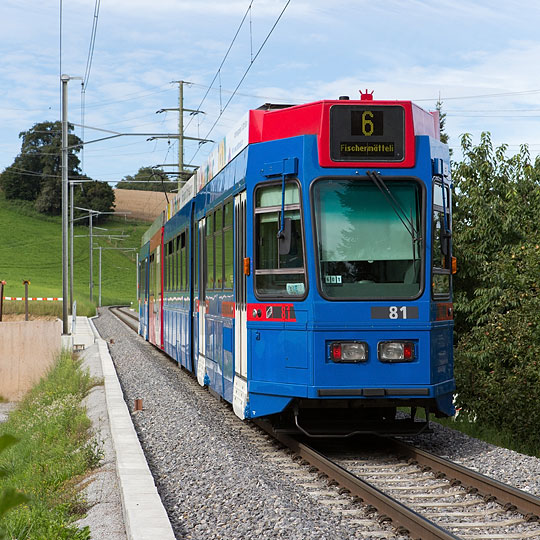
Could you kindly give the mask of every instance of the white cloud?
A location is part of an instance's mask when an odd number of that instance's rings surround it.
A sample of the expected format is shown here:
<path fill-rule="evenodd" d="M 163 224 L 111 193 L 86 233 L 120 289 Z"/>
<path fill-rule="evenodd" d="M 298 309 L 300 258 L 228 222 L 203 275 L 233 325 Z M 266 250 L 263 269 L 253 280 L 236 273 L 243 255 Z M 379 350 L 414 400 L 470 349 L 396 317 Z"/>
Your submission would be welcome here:
<path fill-rule="evenodd" d="M 496 109 L 540 108 L 540 93 L 491 98 L 459 99 L 454 98 L 540 89 L 540 75 L 535 68 L 540 52 L 537 24 L 540 8 L 524 1 L 502 2 L 452 0 L 384 0 L 380 2 L 293 0 L 211 136 L 221 137 L 247 109 L 265 101 L 294 102 L 359 95 L 359 89 L 375 90 L 375 98 L 426 100 L 419 104 L 432 109 L 440 91 L 448 115 L 447 129 L 454 144 L 462 132 L 492 131 L 495 141 L 540 143 L 535 118 L 497 118 Z M 91 74 L 86 99 L 85 123 L 118 131 L 177 130 L 177 113 L 153 114 L 160 108 L 177 106 L 177 87 L 169 82 L 180 79 L 197 83 L 184 89 L 185 107 L 198 106 L 220 64 L 250 1 L 111 0 L 102 2 Z M 0 9 L 0 136 L 0 170 L 11 163 L 19 147 L 18 134 L 36 122 L 59 117 L 59 16 L 57 3 L 34 0 L 3 0 Z M 249 65 L 251 55 L 263 41 L 287 0 L 254 0 L 250 25 L 246 23 L 202 108 L 208 113 L 190 124 L 189 134 L 205 136 L 222 107 Z M 129 137 L 87 147 L 86 165 L 88 174 L 103 177 L 132 175 L 138 167 L 176 158 L 176 145 L 161 141 L 150 143 Z M 87 0 L 64 2 L 62 70 L 73 76 L 85 73 L 94 3 Z M 80 82 L 70 82 L 70 114 L 79 124 Z M 188 144 L 188 159 L 197 149 L 196 143 Z M 200 160 L 208 150 L 204 146 L 196 157 Z M 480 115 L 481 108 L 496 111 Z"/>

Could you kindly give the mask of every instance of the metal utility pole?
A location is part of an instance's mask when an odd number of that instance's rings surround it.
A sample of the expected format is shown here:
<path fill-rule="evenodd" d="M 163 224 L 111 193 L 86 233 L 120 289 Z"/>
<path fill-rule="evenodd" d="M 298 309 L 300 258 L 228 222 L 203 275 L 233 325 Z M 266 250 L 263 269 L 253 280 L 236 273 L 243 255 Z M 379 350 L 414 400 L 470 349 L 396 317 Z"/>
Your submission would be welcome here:
<path fill-rule="evenodd" d="M 70 76 L 61 74 L 62 90 L 62 264 L 62 299 L 63 311 L 62 315 L 63 327 L 62 334 L 68 335 L 68 122 L 67 118 L 68 114 L 68 102 L 67 87 Z"/>
<path fill-rule="evenodd" d="M 183 147 L 184 137 L 183 114 L 184 110 L 183 105 L 183 87 L 184 81 L 178 81 L 179 87 L 179 123 L 178 121 L 179 129 L 178 154 L 178 161 L 179 183 L 184 180 L 184 164 Z"/>
<path fill-rule="evenodd" d="M 202 144 L 208 142 L 215 142 L 211 140 L 184 136 L 184 130 L 183 113 L 188 112 L 192 114 L 198 114 L 203 112 L 199 110 L 187 109 L 183 107 L 183 86 L 190 83 L 181 80 L 172 82 L 179 84 L 179 104 L 178 108 L 168 108 L 160 109 L 157 113 L 168 111 L 178 111 L 179 115 L 179 123 L 178 121 L 179 131 L 177 136 L 179 145 L 178 152 L 178 165 L 174 164 L 164 164 L 158 165 L 159 167 L 168 166 L 178 166 L 178 190 L 193 175 L 194 170 L 185 169 L 188 167 L 196 170 L 197 166 L 184 163 L 184 140 L 191 140 L 198 141 Z M 151 138 L 165 138 L 165 136 L 155 136 Z"/>
<path fill-rule="evenodd" d="M 99 246 L 99 296 L 98 307 L 101 307 L 102 289 L 102 248 L 103 247 Z"/>
<path fill-rule="evenodd" d="M 102 250 L 116 250 L 126 252 L 133 251 L 137 252 L 137 248 L 130 248 L 106 247 L 98 246 L 93 249 L 99 250 L 99 296 L 98 307 L 101 307 L 102 303 L 102 297 L 101 293 L 102 289 Z M 138 252 L 137 254 L 137 263 L 138 261 Z M 107 234 L 103 236 L 108 236 Z M 138 263 L 137 266 L 138 269 Z"/>
<path fill-rule="evenodd" d="M 75 209 L 88 212 L 88 216 L 83 216 L 73 220 L 74 221 L 89 218 L 89 271 L 90 275 L 89 284 L 89 297 L 90 301 L 93 301 L 93 250 L 93 241 L 94 237 L 93 230 L 93 215 L 97 216 L 107 214 L 126 215 L 126 213 L 106 212 L 79 207 L 74 207 Z M 119 235 L 103 235 L 112 238 L 122 238 L 125 236 Z M 101 254 L 100 256 L 100 265 L 101 263 Z M 96 236 L 104 236 L 99 234 Z"/>
<path fill-rule="evenodd" d="M 89 228 L 90 250 L 90 256 L 89 254 L 90 259 L 89 263 L 90 267 L 89 290 L 89 298 L 91 303 L 93 300 L 93 212 L 90 212 L 89 217 Z"/>
<path fill-rule="evenodd" d="M 74 217 L 74 187 L 73 182 L 69 182 L 70 190 L 70 257 L 69 259 L 70 263 L 69 274 L 70 272 L 69 287 L 69 300 L 70 310 L 73 315 L 73 298 L 74 276 L 74 256 L 73 235 L 74 225 L 73 221 Z"/>

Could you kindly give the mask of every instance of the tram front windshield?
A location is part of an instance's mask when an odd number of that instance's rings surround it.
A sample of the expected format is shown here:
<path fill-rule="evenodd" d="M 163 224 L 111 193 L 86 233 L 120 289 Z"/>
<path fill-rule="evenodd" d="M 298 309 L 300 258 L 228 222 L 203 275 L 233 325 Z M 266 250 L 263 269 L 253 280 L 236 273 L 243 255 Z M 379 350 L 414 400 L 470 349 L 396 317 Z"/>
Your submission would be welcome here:
<path fill-rule="evenodd" d="M 421 204 L 422 191 L 419 183 L 411 179 L 387 180 L 379 187 L 369 179 L 360 179 L 323 179 L 316 182 L 313 187 L 316 235 L 318 248 L 320 289 L 324 297 L 331 300 L 397 298 L 414 298 L 421 292 L 422 244 Z M 391 195 L 385 193 L 387 187 Z"/>

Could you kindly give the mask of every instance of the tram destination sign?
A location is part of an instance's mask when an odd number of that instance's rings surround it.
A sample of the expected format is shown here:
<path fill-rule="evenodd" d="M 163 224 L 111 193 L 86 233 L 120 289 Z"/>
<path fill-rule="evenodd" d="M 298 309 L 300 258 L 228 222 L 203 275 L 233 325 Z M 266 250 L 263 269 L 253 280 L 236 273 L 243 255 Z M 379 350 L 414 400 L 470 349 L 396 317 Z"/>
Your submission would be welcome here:
<path fill-rule="evenodd" d="M 330 156 L 333 161 L 368 162 L 400 162 L 404 160 L 405 134 L 404 110 L 402 106 L 336 105 L 330 109 Z"/>

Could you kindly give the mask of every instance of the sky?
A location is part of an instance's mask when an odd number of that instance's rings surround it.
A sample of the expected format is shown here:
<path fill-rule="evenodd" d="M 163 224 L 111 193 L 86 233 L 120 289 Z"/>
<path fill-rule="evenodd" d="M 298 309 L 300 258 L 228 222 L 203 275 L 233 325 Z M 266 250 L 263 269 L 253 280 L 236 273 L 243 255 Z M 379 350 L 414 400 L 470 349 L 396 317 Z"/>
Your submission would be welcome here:
<path fill-rule="evenodd" d="M 178 79 L 191 83 L 184 86 L 184 107 L 205 112 L 194 116 L 184 112 L 185 135 L 219 141 L 248 110 L 267 102 L 295 104 L 347 95 L 358 98 L 360 90 L 374 91 L 374 99 L 411 100 L 431 111 L 440 97 L 446 116 L 446 129 L 458 160 L 461 134 L 470 133 L 475 144 L 484 130 L 490 132 L 494 145 L 507 144 L 509 154 L 517 153 L 521 144 L 528 144 L 532 156 L 540 155 L 540 5 L 530 1 L 420 0 L 289 0 L 0 0 L 0 171 L 11 164 L 20 150 L 20 133 L 43 121 L 55 121 L 61 118 L 61 73 L 68 74 L 68 119 L 77 126 L 74 132 L 86 142 L 81 157 L 83 172 L 93 179 L 114 183 L 146 166 L 178 163 L 177 138 L 148 140 L 146 135 L 128 135 L 98 142 L 90 141 L 115 134 L 178 134 L 178 112 L 157 110 L 178 107 Z M 184 142 L 185 163 L 200 165 L 212 149 L 211 143 Z M 92 56 L 91 38 L 93 26 L 96 30 Z"/>

